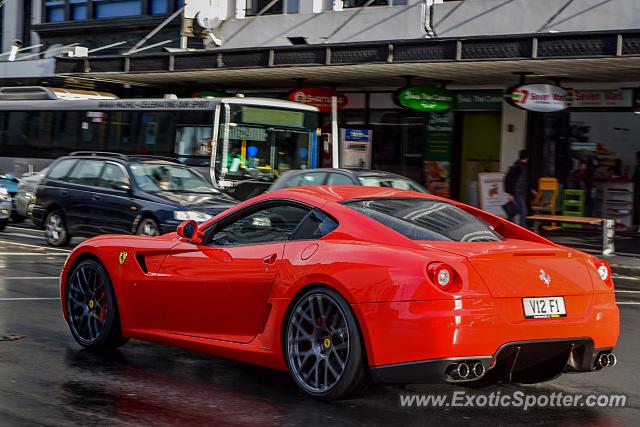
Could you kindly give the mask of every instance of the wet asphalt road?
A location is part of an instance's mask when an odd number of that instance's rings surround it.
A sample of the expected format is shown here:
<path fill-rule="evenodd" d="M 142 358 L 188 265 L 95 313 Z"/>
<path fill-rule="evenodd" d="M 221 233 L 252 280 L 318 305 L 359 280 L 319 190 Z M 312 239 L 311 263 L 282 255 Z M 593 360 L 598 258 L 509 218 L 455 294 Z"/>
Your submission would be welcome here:
<path fill-rule="evenodd" d="M 598 373 L 562 376 L 550 382 L 534 386 L 502 385 L 482 389 L 481 393 L 522 391 L 534 394 L 558 392 L 571 393 L 622 393 L 628 396 L 626 408 L 537 408 L 524 412 L 520 409 L 491 408 L 402 408 L 398 398 L 403 392 L 448 393 L 463 389 L 453 386 L 375 386 L 362 398 L 329 404 L 309 400 L 299 394 L 288 374 L 153 344 L 132 341 L 117 352 L 101 355 L 85 351 L 73 340 L 62 317 L 58 297 L 58 275 L 68 252 L 45 247 L 39 231 L 10 227 L 0 234 L 0 337 L 12 335 L 25 337 L 12 341 L 0 341 L 0 425 L 161 425 L 264 426 L 291 425 L 319 426 L 336 425 L 502 425 L 575 425 L 604 426 L 637 425 L 640 414 L 640 339 L 640 278 L 617 278 L 616 283 L 621 314 L 621 335 L 616 352 L 620 358 L 617 366 Z"/>

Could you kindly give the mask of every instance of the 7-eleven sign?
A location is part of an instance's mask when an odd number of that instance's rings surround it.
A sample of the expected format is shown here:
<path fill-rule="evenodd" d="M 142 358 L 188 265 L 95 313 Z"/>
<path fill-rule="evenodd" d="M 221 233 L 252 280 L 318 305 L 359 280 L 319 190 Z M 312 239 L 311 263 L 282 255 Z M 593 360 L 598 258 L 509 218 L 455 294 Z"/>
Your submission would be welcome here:
<path fill-rule="evenodd" d="M 531 84 L 519 86 L 511 90 L 506 96 L 508 102 L 519 108 L 532 111 L 545 112 L 549 112 L 560 111 L 568 108 L 569 104 L 568 94 L 567 90 L 558 86 L 543 84 Z"/>

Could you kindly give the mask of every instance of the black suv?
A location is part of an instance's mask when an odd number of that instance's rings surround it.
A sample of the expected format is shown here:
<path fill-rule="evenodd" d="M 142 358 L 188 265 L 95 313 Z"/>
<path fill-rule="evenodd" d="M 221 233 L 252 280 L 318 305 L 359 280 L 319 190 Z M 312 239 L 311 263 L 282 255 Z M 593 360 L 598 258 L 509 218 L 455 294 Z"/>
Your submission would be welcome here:
<path fill-rule="evenodd" d="M 236 204 L 234 199 L 214 188 L 204 177 L 193 170 L 172 160 L 151 156 L 129 156 L 113 153 L 91 152 L 76 152 L 68 156 L 62 157 L 53 162 L 37 190 L 35 202 L 31 214 L 32 221 L 38 228 L 44 228 L 47 242 L 54 246 L 66 246 L 72 236 L 90 236 L 107 233 L 134 233 L 139 235 L 152 236 L 174 231 L 183 220 L 192 219 L 202 222 Z"/>

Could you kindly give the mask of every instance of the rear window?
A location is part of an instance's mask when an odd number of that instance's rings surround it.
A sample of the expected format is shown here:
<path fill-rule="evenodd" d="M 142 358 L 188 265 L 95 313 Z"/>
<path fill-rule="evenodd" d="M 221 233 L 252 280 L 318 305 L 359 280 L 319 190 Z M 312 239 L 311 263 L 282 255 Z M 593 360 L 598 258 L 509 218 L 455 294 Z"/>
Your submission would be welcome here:
<path fill-rule="evenodd" d="M 361 213 L 375 220 L 413 240 L 475 242 L 499 241 L 504 239 L 494 231 L 488 223 L 449 203 L 437 200 L 421 199 L 386 199 L 351 200 L 342 204 Z"/>

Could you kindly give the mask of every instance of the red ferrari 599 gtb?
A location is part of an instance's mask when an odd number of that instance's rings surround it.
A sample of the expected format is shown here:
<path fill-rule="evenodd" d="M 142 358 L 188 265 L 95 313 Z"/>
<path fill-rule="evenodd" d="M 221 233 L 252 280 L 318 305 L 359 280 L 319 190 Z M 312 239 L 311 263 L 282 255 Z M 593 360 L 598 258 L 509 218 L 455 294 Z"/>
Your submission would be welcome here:
<path fill-rule="evenodd" d="M 61 278 L 62 309 L 74 338 L 83 346 L 93 349 L 117 348 L 131 338 L 167 344 L 291 372 L 298 387 L 309 396 L 329 400 L 361 393 L 370 381 L 402 383 L 455 383 L 480 385 L 501 382 L 535 383 L 551 379 L 564 372 L 593 372 L 617 363 L 613 351 L 619 332 L 619 317 L 609 265 L 593 256 L 555 244 L 527 230 L 475 208 L 417 192 L 371 187 L 300 187 L 268 193 L 239 204 L 200 226 L 188 220 L 174 233 L 156 237 L 108 235 L 90 239 L 78 246 L 67 260 Z"/>

